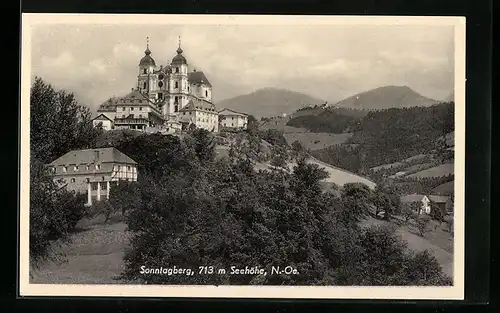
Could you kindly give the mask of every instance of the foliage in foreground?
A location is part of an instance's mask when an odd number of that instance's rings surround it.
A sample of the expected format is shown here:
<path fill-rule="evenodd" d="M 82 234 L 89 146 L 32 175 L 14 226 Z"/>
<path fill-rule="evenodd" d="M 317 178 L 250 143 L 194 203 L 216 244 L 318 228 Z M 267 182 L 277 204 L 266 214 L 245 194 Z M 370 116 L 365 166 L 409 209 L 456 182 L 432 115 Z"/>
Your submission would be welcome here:
<path fill-rule="evenodd" d="M 85 206 L 86 197 L 82 195 L 76 195 L 55 183 L 50 176 L 44 165 L 73 149 L 91 148 L 101 131 L 93 128 L 90 118 L 90 110 L 86 107 L 78 104 L 73 95 L 64 91 L 56 91 L 53 87 L 36 77 L 30 91 L 30 167 L 30 261 L 33 266 L 38 266 L 42 261 L 50 259 L 59 259 L 53 248 L 55 248 L 54 243 L 67 240 L 69 233 L 87 213 Z"/>
<path fill-rule="evenodd" d="M 277 285 L 443 285 L 452 283 L 443 273 L 435 258 L 428 254 L 411 252 L 393 229 L 381 227 L 361 228 L 358 222 L 367 215 L 373 196 L 366 186 L 357 184 L 347 185 L 341 189 L 342 197 L 323 192 L 319 181 L 327 175 L 318 167 L 300 160 L 292 173 L 277 170 L 255 172 L 249 159 L 236 157 L 214 160 L 211 153 L 196 153 L 204 150 L 197 146 L 205 136 L 200 133 L 185 141 L 166 137 L 156 153 L 146 154 L 147 159 L 141 160 L 146 166 L 140 170 L 140 183 L 123 185 L 121 194 L 129 192 L 134 195 L 134 201 L 119 201 L 120 195 L 112 192 L 109 199 L 118 209 L 126 205 L 128 227 L 133 234 L 130 247 L 125 256 L 125 267 L 121 278 L 151 284 L 244 284 Z M 132 158 L 139 158 L 138 154 L 148 150 L 149 134 L 122 144 Z M 175 268 L 194 270 L 194 275 L 143 274 L 140 269 Z M 240 269 L 246 266 L 266 269 L 268 275 L 230 275 L 232 267 Z M 295 267 L 299 273 L 294 275 L 280 274 L 271 275 L 272 266 Z M 213 267 L 214 273 L 199 274 L 202 266 Z M 183 155 L 175 157 L 169 152 L 181 150 Z M 218 269 L 226 269 L 226 274 L 218 273 Z M 212 143 L 206 142 L 209 151 Z"/>

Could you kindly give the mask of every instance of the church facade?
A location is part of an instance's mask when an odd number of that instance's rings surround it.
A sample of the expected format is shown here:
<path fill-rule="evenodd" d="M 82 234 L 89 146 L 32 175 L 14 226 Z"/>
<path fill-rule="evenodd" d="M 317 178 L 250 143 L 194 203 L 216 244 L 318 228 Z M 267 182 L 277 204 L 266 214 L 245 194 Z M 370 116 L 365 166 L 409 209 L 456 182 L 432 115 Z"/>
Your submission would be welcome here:
<path fill-rule="evenodd" d="M 182 128 L 186 128 L 193 124 L 198 128 L 203 128 L 213 132 L 218 132 L 218 112 L 212 100 L 212 86 L 203 71 L 189 70 L 187 60 L 184 55 L 179 41 L 179 45 L 175 55 L 169 64 L 157 66 L 156 62 L 153 58 L 148 42 L 144 55 L 139 61 L 138 68 L 137 84 L 127 96 L 116 99 L 112 98 L 102 104 L 98 110 L 98 117 L 94 121 L 94 125 L 103 125 L 106 117 L 113 122 L 106 122 L 106 128 L 126 128 L 144 130 L 149 128 L 162 129 L 172 133 Z"/>

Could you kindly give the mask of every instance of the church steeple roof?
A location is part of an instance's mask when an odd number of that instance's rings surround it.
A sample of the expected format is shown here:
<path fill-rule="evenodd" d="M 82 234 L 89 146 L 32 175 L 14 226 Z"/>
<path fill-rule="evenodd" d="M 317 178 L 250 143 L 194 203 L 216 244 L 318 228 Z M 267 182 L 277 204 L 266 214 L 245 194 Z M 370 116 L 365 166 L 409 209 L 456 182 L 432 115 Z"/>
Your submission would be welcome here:
<path fill-rule="evenodd" d="M 144 51 L 145 55 L 140 61 L 139 66 L 151 66 L 156 67 L 155 61 L 154 60 L 151 56 L 151 52 L 149 48 L 149 37 L 147 37 L 147 41 L 146 50 Z"/>
<path fill-rule="evenodd" d="M 178 65 L 183 64 L 187 64 L 187 62 L 186 58 L 182 55 L 183 51 L 181 47 L 180 36 L 179 37 L 179 45 L 176 51 L 177 53 L 177 54 L 172 60 L 172 64 Z"/>

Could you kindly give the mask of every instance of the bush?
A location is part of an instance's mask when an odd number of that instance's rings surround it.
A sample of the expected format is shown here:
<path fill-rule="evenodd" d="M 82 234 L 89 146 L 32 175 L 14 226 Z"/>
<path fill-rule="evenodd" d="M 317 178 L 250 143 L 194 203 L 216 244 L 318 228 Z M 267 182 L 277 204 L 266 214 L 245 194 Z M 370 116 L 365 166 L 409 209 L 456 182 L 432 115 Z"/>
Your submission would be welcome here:
<path fill-rule="evenodd" d="M 85 195 L 76 195 L 63 188 L 59 188 L 45 170 L 42 165 L 33 160 L 32 161 L 30 188 L 30 263 L 36 267 L 43 261 L 59 259 L 60 255 L 54 254 L 54 245 L 59 241 L 67 241 L 69 237 L 69 233 L 83 217 L 88 213 L 85 204 L 86 199 Z"/>

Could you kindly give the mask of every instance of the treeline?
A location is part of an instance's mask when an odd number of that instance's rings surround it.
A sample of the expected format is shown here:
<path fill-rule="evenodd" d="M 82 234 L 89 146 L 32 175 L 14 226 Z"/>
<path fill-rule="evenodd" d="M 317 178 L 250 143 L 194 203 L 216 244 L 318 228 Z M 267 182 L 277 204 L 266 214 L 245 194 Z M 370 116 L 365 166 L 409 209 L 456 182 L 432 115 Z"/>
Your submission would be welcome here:
<path fill-rule="evenodd" d="M 288 126 L 305 128 L 313 132 L 317 132 L 334 133 L 338 134 L 343 132 L 352 125 L 356 118 L 346 115 L 337 113 L 336 111 L 327 110 L 317 115 L 306 115 L 295 117 L 289 120 L 286 125 Z"/>
<path fill-rule="evenodd" d="M 454 130 L 454 103 L 444 103 L 428 107 L 398 108 L 369 113 L 358 122 L 352 124 L 351 130 L 355 133 L 347 142 L 347 146 L 328 147 L 314 152 L 315 157 L 325 162 L 357 172 L 367 172 L 369 168 L 379 165 L 396 162 L 418 154 L 426 154 L 434 150 L 442 149 L 438 143 L 438 138 Z M 348 160 L 342 160 L 344 155 L 349 155 Z M 352 148 L 353 143 L 357 148 Z"/>
<path fill-rule="evenodd" d="M 93 147 L 102 131 L 93 127 L 90 119 L 91 114 L 88 108 L 77 103 L 73 94 L 60 90 L 56 90 L 40 78 L 36 77 L 30 91 L 30 244 L 30 263 L 35 267 L 47 259 L 57 259 L 58 255 L 54 253 L 54 243 L 67 240 L 70 232 L 83 217 L 88 213 L 85 207 L 86 197 L 69 191 L 52 179 L 45 166 L 48 163 L 73 149 L 81 149 Z"/>
<path fill-rule="evenodd" d="M 328 175 L 316 165 L 308 164 L 302 156 L 297 158 L 297 166 L 290 172 L 279 168 L 285 164 L 276 164 L 275 169 L 255 171 L 251 162 L 246 156 L 246 148 L 238 146 L 228 158 L 214 159 L 214 141 L 205 130 L 196 130 L 181 139 L 171 136 L 143 135 L 120 142 L 119 149 L 144 164 L 140 169 L 138 182 L 128 183 L 111 190 L 110 201 L 116 209 L 127 211 L 127 225 L 132 234 L 131 246 L 125 256 L 125 268 L 121 276 L 125 281 L 151 284 L 282 285 L 449 285 L 452 281 L 444 275 L 436 259 L 427 252 L 416 253 L 407 249 L 406 243 L 399 238 L 394 229 L 385 227 L 362 228 L 359 223 L 368 214 L 373 206 L 382 207 L 388 212 L 398 207 L 399 196 L 380 188 L 372 192 L 366 185 L 348 184 L 341 188 L 340 197 L 333 193 L 324 191 L 320 182 Z M 197 269 L 208 264 L 216 268 L 243 268 L 250 264 L 268 269 L 272 266 L 291 266 L 297 268 L 299 275 L 230 275 L 229 271 L 223 275 L 142 275 L 139 268 L 178 267 Z"/>

